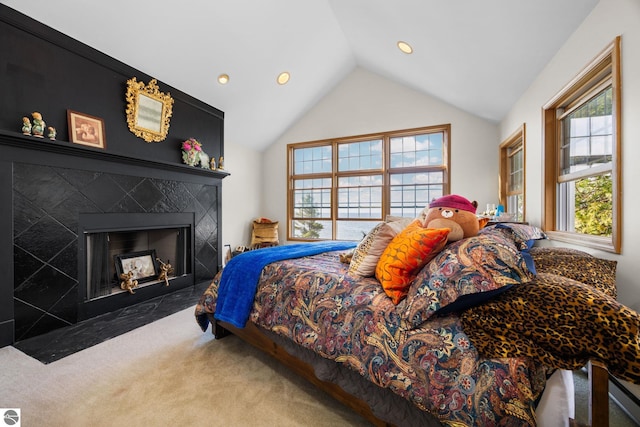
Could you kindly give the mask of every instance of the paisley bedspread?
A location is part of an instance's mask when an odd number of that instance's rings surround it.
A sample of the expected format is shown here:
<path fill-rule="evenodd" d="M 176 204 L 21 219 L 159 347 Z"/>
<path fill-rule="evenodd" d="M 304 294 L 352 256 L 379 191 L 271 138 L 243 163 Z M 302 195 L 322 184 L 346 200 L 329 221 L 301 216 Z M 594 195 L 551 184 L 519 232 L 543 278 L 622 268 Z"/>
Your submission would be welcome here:
<path fill-rule="evenodd" d="M 458 314 L 434 315 L 418 326 L 412 325 L 403 315 L 407 301 L 394 305 L 375 278 L 357 278 L 347 274 L 348 266 L 339 261 L 340 252 L 327 252 L 315 256 L 267 264 L 262 273 L 249 320 L 257 325 L 275 332 L 325 357 L 347 365 L 368 380 L 407 399 L 421 409 L 430 412 L 448 426 L 535 426 L 535 403 L 543 391 L 549 369 L 527 358 L 483 359 L 463 330 Z M 204 330 L 207 326 L 206 314 L 215 312 L 217 293 L 216 279 L 196 307 L 196 317 Z"/>

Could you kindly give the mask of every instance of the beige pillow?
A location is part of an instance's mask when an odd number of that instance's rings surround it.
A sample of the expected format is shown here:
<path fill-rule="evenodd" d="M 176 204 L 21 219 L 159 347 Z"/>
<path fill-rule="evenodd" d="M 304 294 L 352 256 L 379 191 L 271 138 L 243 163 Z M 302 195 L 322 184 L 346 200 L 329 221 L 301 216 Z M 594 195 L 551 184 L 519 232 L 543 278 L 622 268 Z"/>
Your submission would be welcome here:
<path fill-rule="evenodd" d="M 381 255 L 393 238 L 408 225 L 411 221 L 401 220 L 390 222 L 382 222 L 376 225 L 363 239 L 356 248 L 353 254 L 348 271 L 350 274 L 362 277 L 371 277 L 375 275 L 375 270 L 379 259 Z"/>
<path fill-rule="evenodd" d="M 403 223 L 405 227 L 412 223 L 415 218 L 404 217 L 388 215 L 385 218 L 385 222 L 401 222 Z"/>

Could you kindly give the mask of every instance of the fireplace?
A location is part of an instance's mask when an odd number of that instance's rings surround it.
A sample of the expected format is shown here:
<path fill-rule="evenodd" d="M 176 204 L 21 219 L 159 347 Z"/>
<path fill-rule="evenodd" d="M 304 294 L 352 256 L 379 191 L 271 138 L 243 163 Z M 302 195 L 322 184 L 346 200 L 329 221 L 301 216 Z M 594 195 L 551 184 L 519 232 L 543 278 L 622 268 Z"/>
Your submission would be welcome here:
<path fill-rule="evenodd" d="M 79 319 L 89 318 L 127 304 L 130 299 L 141 299 L 139 293 L 144 294 L 161 292 L 170 286 L 175 290 L 193 283 L 193 256 L 194 213 L 130 213 L 80 214 L 79 218 L 78 252 L 79 268 Z M 129 283 L 125 278 L 127 274 L 131 274 Z M 105 298 L 114 298 L 107 302 Z"/>
<path fill-rule="evenodd" d="M 222 174 L 188 166 L 145 162 L 122 164 L 122 158 L 91 153 L 80 157 L 68 156 L 65 150 L 75 154 L 79 149 L 48 143 L 25 145 L 20 136 L 12 136 L 20 145 L 18 153 L 28 150 L 31 156 L 16 156 L 1 171 L 0 196 L 13 201 L 0 207 L 0 212 L 11 220 L 2 224 L 5 231 L 0 242 L 0 268 L 11 280 L 0 285 L 6 296 L 9 286 L 12 297 L 12 342 L 19 341 L 181 289 L 210 282 L 221 267 L 222 258 L 219 232 Z M 117 262 L 140 253 L 157 262 L 153 277 L 141 277 L 138 286 L 131 292 L 121 289 L 117 271 Z M 160 270 L 160 262 L 171 265 L 173 271 L 165 281 L 155 276 Z M 5 298 L 0 305 L 6 306 L 8 302 Z M 30 150 L 42 147 L 52 150 Z"/>

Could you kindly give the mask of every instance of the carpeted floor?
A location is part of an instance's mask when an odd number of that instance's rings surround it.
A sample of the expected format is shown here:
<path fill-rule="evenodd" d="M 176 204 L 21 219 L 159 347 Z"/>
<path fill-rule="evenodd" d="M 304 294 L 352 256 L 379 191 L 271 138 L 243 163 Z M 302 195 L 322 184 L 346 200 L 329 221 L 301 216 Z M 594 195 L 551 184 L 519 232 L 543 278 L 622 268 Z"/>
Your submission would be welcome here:
<path fill-rule="evenodd" d="M 0 349 L 0 407 L 21 409 L 22 426 L 115 426 L 128 425 L 173 426 L 178 425 L 197 426 L 369 426 L 365 420 L 294 374 L 279 363 L 232 336 L 215 341 L 210 333 L 202 333 L 193 317 L 194 308 L 190 307 L 147 325 L 47 364 L 43 364 L 11 346 Z M 576 374 L 576 386 L 579 395 L 576 403 L 578 421 L 586 424 L 586 381 Z M 617 427 L 634 426 L 632 422 L 613 403 L 611 425 Z"/>
<path fill-rule="evenodd" d="M 320 426 L 368 426 L 361 417 L 291 373 L 283 366 L 232 336 L 215 341 L 210 333 L 202 333 L 193 317 L 194 307 L 189 308 L 46 365 L 10 346 L 0 349 L 0 407 L 21 408 L 22 426 L 107 426 L 138 425 L 155 426 Z"/>

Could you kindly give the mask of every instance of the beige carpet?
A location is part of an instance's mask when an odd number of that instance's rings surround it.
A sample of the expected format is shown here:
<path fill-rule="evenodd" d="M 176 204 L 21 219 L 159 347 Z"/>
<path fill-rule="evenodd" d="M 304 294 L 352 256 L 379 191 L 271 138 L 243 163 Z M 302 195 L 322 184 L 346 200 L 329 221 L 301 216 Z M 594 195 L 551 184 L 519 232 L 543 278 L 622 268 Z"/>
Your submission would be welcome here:
<path fill-rule="evenodd" d="M 214 341 L 210 332 L 203 334 L 195 322 L 192 307 L 52 363 L 45 365 L 10 346 L 0 349 L 0 407 L 21 409 L 22 426 L 316 426 L 365 426 L 369 424 L 350 410 L 291 373 L 284 367 L 232 336 Z"/>

